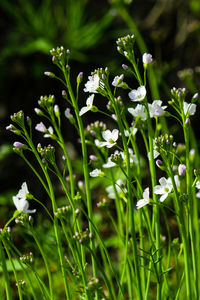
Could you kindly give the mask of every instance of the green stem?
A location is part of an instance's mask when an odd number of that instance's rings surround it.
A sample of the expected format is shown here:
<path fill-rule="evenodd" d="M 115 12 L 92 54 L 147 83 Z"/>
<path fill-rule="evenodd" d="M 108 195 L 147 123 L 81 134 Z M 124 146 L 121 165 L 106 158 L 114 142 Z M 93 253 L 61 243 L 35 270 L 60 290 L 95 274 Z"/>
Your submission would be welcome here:
<path fill-rule="evenodd" d="M 88 166 L 87 155 L 87 151 L 85 139 L 84 129 L 81 117 L 79 115 L 79 111 L 77 103 L 70 83 L 68 76 L 64 67 L 63 68 L 63 72 L 67 86 L 68 90 L 76 116 L 80 134 L 82 150 L 83 164 L 83 171 L 85 182 L 86 196 L 87 202 L 87 206 L 89 219 L 93 220 L 93 216 L 92 205 L 90 188 L 89 175 Z M 97 277 L 97 265 L 95 260 L 93 256 L 92 257 L 92 263 L 93 273 L 94 277 Z M 95 245 L 93 239 L 92 239 L 90 243 L 90 246 L 93 252 L 95 252 Z M 89 229 L 92 234 L 93 232 L 93 228 L 91 224 L 89 222 Z M 97 291 L 96 295 L 96 299 L 99 299 L 99 294 Z"/>
<path fill-rule="evenodd" d="M 191 241 L 192 257 L 193 266 L 193 270 L 195 285 L 195 289 L 196 299 L 199 299 L 199 294 L 198 283 L 199 285 L 198 278 L 198 274 L 197 253 L 197 249 L 195 244 L 195 240 L 194 233 L 195 233 L 194 226 L 194 215 L 193 208 L 192 187 L 192 181 L 193 183 L 192 177 L 192 173 L 190 165 L 189 153 L 190 149 L 189 134 L 189 128 L 183 121 L 183 127 L 184 135 L 186 150 L 186 181 L 188 200 L 188 210 L 189 224 L 189 232 Z M 184 121 L 184 117 L 183 120 Z"/>
<path fill-rule="evenodd" d="M 5 281 L 6 295 L 6 299 L 8 300 L 12 300 L 11 289 L 9 279 L 8 272 L 6 264 L 6 260 L 5 255 L 3 248 L 2 242 L 0 240 L 0 250 L 1 260 L 1 264 L 2 268 Z"/>
<path fill-rule="evenodd" d="M 37 235 L 31 225 L 29 228 L 36 243 L 38 247 L 44 261 L 48 277 L 49 282 L 49 286 L 51 299 L 54 299 L 53 286 L 52 276 L 51 274 L 49 265 L 45 252 L 44 252 L 42 247 L 37 236 Z"/>

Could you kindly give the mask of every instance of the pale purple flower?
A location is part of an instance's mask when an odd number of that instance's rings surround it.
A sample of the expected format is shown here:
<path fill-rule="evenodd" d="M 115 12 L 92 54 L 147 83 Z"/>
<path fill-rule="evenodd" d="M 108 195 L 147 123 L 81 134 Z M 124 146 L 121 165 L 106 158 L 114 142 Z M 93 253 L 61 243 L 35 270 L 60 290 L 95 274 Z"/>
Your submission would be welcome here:
<path fill-rule="evenodd" d="M 152 56 L 151 54 L 145 53 L 144 53 L 142 58 L 143 64 L 149 64 L 153 61 Z"/>
<path fill-rule="evenodd" d="M 122 87 L 123 84 L 124 74 L 119 75 L 121 76 L 116 76 L 113 81 L 112 84 L 113 86 L 118 87 Z"/>
<path fill-rule="evenodd" d="M 16 141 L 16 143 L 15 141 L 13 145 L 14 147 L 15 148 L 20 149 L 24 147 L 24 144 L 20 142 Z"/>
<path fill-rule="evenodd" d="M 166 106 L 162 106 L 162 101 L 160 100 L 154 100 L 152 104 L 148 104 L 150 116 L 151 118 L 155 117 L 159 117 L 163 115 L 164 114 L 164 110 L 168 107 Z"/>
<path fill-rule="evenodd" d="M 139 104 L 134 108 L 136 109 L 132 108 L 128 108 L 128 112 L 131 113 L 133 117 L 136 117 L 134 118 L 140 117 L 141 120 L 144 121 L 146 120 L 146 116 L 145 109 L 144 105 Z"/>
<path fill-rule="evenodd" d="M 135 89 L 128 93 L 128 95 L 131 100 L 132 101 L 137 102 L 137 101 L 139 102 L 143 100 L 145 98 L 146 94 L 146 90 L 145 86 L 141 86 L 137 88 L 139 89 L 135 90 Z"/>
<path fill-rule="evenodd" d="M 186 165 L 182 164 L 179 164 L 178 168 L 178 172 L 179 176 L 184 176 L 186 171 Z"/>
<path fill-rule="evenodd" d="M 39 122 L 41 123 L 38 123 L 35 127 L 36 130 L 40 132 L 44 132 L 43 133 L 47 131 L 47 129 L 43 122 Z"/>

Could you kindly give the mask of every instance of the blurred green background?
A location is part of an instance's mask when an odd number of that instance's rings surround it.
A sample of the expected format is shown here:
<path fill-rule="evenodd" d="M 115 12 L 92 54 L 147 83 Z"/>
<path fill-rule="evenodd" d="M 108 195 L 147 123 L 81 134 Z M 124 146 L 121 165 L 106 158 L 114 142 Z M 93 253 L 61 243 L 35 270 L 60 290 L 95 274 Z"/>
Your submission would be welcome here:
<path fill-rule="evenodd" d="M 191 94 L 195 93 L 199 88 L 200 58 L 199 54 L 200 42 L 200 0 L 159 0 L 155 1 L 149 0 L 142 1 L 138 0 L 129 1 L 125 0 L 59 0 L 55 1 L 51 0 L 0 0 L 0 29 L 1 33 L 0 50 L 0 140 L 0 228 L 4 223 L 4 217 L 12 207 L 9 216 L 13 213 L 12 196 L 20 188 L 22 181 L 27 181 L 31 192 L 42 197 L 42 191 L 38 190 L 37 181 L 31 172 L 21 159 L 12 153 L 12 144 L 18 138 L 4 129 L 10 122 L 9 117 L 14 112 L 23 109 L 36 123 L 38 119 L 33 110 L 37 105 L 37 101 L 42 94 L 55 94 L 58 103 L 64 111 L 64 103 L 61 96 L 62 86 L 57 82 L 43 76 L 45 71 L 55 71 L 55 67 L 52 65 L 49 50 L 54 47 L 63 45 L 71 50 L 71 59 L 72 79 L 76 84 L 76 77 L 80 71 L 84 71 L 84 82 L 88 81 L 87 76 L 97 67 L 109 67 L 113 75 L 119 75 L 124 72 L 121 65 L 127 61 L 117 53 L 115 41 L 118 37 L 130 34 L 135 34 L 137 43 L 136 48 L 136 55 L 139 56 L 145 52 L 150 52 L 154 58 L 153 74 L 160 92 L 160 98 L 166 103 L 169 99 L 169 90 L 174 86 L 178 87 L 186 86 Z M 67 140 L 75 142 L 66 121 L 66 128 L 63 128 Z M 36 143 L 41 140 L 41 134 L 35 132 L 34 137 Z M 92 120 L 89 115 L 85 119 L 86 124 Z M 82 95 L 81 101 L 85 101 L 87 95 Z M 132 87 L 135 83 L 129 79 Z M 95 97 L 97 107 L 98 97 Z M 152 95 L 154 99 L 156 95 Z"/>

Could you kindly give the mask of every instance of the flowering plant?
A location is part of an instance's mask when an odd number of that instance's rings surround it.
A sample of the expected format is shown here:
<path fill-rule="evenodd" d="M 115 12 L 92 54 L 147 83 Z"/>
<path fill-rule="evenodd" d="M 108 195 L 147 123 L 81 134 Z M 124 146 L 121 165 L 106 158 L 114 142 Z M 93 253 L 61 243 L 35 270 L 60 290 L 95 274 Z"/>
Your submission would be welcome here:
<path fill-rule="evenodd" d="M 136 90 L 126 83 L 126 73 L 112 79 L 108 68 L 95 70 L 88 78 L 83 91 L 91 94 L 86 101 L 86 107 L 79 104 L 79 92 L 83 78 L 82 72 L 77 77 L 76 92 L 72 89 L 69 64 L 70 52 L 62 47 L 51 50 L 52 61 L 61 70 L 62 78 L 50 72 L 44 72 L 48 76 L 59 80 L 65 85 L 62 94 L 67 106 L 63 114 L 53 95 L 41 96 L 38 102 L 39 108 L 35 108 L 36 114 L 46 119 L 50 123 L 48 128 L 42 121 L 33 127 L 53 142 L 53 145 L 35 145 L 32 136 L 32 120 L 21 111 L 11 116 L 12 124 L 6 128 L 20 137 L 24 142 L 14 142 L 14 151 L 21 156 L 32 170 L 43 187 L 51 203 L 50 211 L 41 201 L 32 196 L 46 211 L 54 233 L 53 251 L 57 253 L 56 272 L 61 272 L 63 283 L 62 297 L 69 299 L 127 299 L 147 299 L 154 289 L 153 284 L 157 286 L 156 299 L 178 298 L 181 293 L 186 294 L 188 299 L 199 299 L 199 253 L 198 204 L 195 189 L 200 189 L 198 170 L 193 172 L 195 160 L 191 161 L 191 146 L 196 146 L 191 138 L 194 133 L 191 127 L 191 117 L 196 113 L 198 94 L 193 96 L 190 103 L 186 102 L 186 90 L 173 88 L 171 92 L 171 99 L 168 103 L 174 111 L 174 115 L 163 100 L 150 99 L 147 81 L 148 68 L 153 67 L 151 54 L 145 53 L 140 60 L 141 66 L 136 61 L 134 50 L 135 36 L 128 36 L 117 39 L 117 50 L 128 60 L 129 66 L 123 67 L 124 71 L 129 70 L 137 80 Z M 50 266 L 51 260 L 34 227 L 32 216 L 27 215 L 36 211 L 29 209 L 27 198 L 29 194 L 26 183 L 23 183 L 22 188 L 13 199 L 17 212 L 17 221 L 28 229 L 37 245 L 49 280 L 42 279 L 30 263 L 30 259 L 25 260 L 32 274 L 37 280 L 38 286 L 34 289 L 27 269 L 22 270 L 30 285 L 28 291 L 36 299 L 42 294 L 44 298 L 55 299 L 54 275 Z M 82 172 L 74 177 L 75 164 L 71 158 L 62 133 L 62 113 L 66 118 L 71 124 L 75 134 L 79 135 L 82 153 Z M 19 250 L 10 250 L 7 226 L 16 217 L 15 213 L 1 232 L 1 258 L 5 262 L 4 246 L 10 261 L 19 254 Z M 181 152 L 166 122 L 167 117 L 177 120 L 183 133 L 184 151 Z M 94 112 L 105 115 L 109 119 L 108 126 L 99 120 L 90 124 L 84 129 L 82 117 L 86 112 L 90 114 Z M 52 174 L 56 178 L 64 196 L 64 206 L 58 207 Z M 108 101 L 104 111 L 93 105 L 93 101 L 96 94 L 103 96 Z M 8 299 L 12 293 L 6 264 L 2 262 Z M 181 242 L 173 241 L 169 216 L 177 225 L 177 233 Z M 21 298 L 23 288 L 13 266 L 19 295 Z M 27 150 L 33 154 L 40 170 L 26 156 Z M 102 224 L 109 225 L 108 232 L 109 240 L 102 233 Z M 62 152 L 62 167 L 57 161 L 57 148 Z M 101 217 L 99 222 L 95 212 L 96 208 Z M 176 283 L 170 281 L 172 276 L 176 276 Z M 163 221 L 167 230 L 162 229 Z M 126 92 L 120 96 L 122 90 Z M 178 269 L 181 273 L 177 276 Z"/>

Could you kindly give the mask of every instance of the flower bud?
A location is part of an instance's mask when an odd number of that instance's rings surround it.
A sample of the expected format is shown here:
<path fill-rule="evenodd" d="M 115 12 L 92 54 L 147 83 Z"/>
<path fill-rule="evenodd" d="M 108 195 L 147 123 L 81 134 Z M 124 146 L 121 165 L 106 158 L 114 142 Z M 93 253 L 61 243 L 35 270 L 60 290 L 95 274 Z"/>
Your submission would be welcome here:
<path fill-rule="evenodd" d="M 179 176 L 184 176 L 186 171 L 186 165 L 182 164 L 179 164 L 178 168 L 178 172 Z"/>

